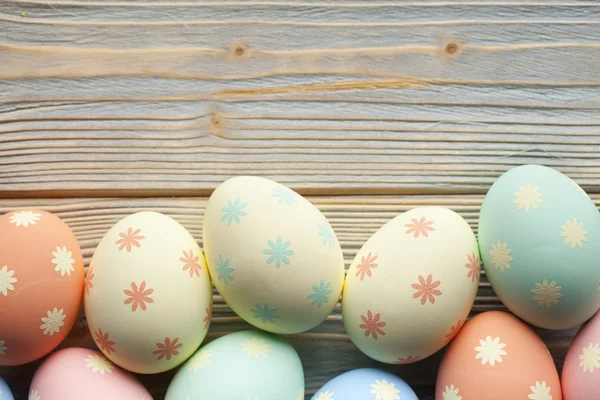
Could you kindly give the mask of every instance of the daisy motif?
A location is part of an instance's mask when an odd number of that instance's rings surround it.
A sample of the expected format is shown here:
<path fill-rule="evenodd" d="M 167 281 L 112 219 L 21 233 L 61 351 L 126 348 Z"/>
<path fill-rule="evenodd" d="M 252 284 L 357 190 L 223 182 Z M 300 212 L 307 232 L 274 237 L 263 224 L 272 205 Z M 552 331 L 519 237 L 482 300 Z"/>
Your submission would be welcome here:
<path fill-rule="evenodd" d="M 115 242 L 115 244 L 120 244 L 118 251 L 122 251 L 125 248 L 127 252 L 131 252 L 132 246 L 137 247 L 141 247 L 139 241 L 145 238 L 144 236 L 140 235 L 141 229 L 138 229 L 134 231 L 130 226 L 127 231 L 128 232 L 123 232 L 119 233 L 120 239 Z"/>
<path fill-rule="evenodd" d="M 596 343 L 596 344 L 589 343 L 587 347 L 582 348 L 582 352 L 579 358 L 581 361 L 579 365 L 583 370 L 583 372 L 590 371 L 588 372 L 593 373 L 595 369 L 600 369 L 600 344 Z"/>
<path fill-rule="evenodd" d="M 41 400 L 41 399 L 37 391 L 32 389 L 29 394 L 28 399 L 29 400 Z"/>
<path fill-rule="evenodd" d="M 266 358 L 271 351 L 271 345 L 267 343 L 263 340 L 255 337 L 251 337 L 253 338 L 244 340 L 241 344 L 242 350 L 246 352 L 247 356 L 254 357 L 255 359 Z"/>
<path fill-rule="evenodd" d="M 531 400 L 552 400 L 552 395 L 550 394 L 551 388 L 547 386 L 545 381 L 540 382 L 536 381 L 535 386 L 530 386 L 530 388 L 532 393 L 527 396 Z"/>
<path fill-rule="evenodd" d="M 319 230 L 318 235 L 322 237 L 322 245 L 327 245 L 331 250 L 334 244 L 334 236 L 333 232 L 326 223 L 319 223 L 318 226 Z"/>
<path fill-rule="evenodd" d="M 476 253 L 472 252 L 472 254 L 467 256 L 468 261 L 465 265 L 465 266 L 468 270 L 467 275 L 468 278 L 471 278 L 472 282 L 474 283 L 479 280 L 480 274 L 480 264 L 479 257 L 474 254 Z"/>
<path fill-rule="evenodd" d="M 320 285 L 316 285 L 316 284 L 312 286 L 313 292 L 307 296 L 312 301 L 309 305 L 316 305 L 319 309 L 323 303 L 328 303 L 329 299 L 329 295 L 332 293 L 332 289 L 330 287 L 330 282 L 325 283 L 322 279 Z"/>
<path fill-rule="evenodd" d="M 239 224 L 241 223 L 240 217 L 247 216 L 246 211 L 242 210 L 249 204 L 245 203 L 241 203 L 241 199 L 239 196 L 233 203 L 231 199 L 227 199 L 227 206 L 220 209 L 223 211 L 223 215 L 221 219 L 222 221 L 227 220 L 227 225 L 230 226 L 232 222 Z"/>
<path fill-rule="evenodd" d="M 204 324 L 204 329 L 208 329 L 210 325 L 212 316 L 212 312 L 211 307 L 206 307 L 205 310 L 206 314 L 203 320 Z"/>
<path fill-rule="evenodd" d="M 183 271 L 189 270 L 190 277 L 193 277 L 194 275 L 199 276 L 199 271 L 203 269 L 200 263 L 199 264 L 200 257 L 194 254 L 192 249 L 190 248 L 189 253 L 183 250 L 183 256 L 178 259 L 185 264 L 183 266 Z"/>
<path fill-rule="evenodd" d="M 47 311 L 47 317 L 42 317 L 41 319 L 43 323 L 40 327 L 41 330 L 43 330 L 43 334 L 53 336 L 54 333 L 58 333 L 60 331 L 60 327 L 64 326 L 63 320 L 67 317 L 63 313 L 63 309 L 58 310 L 57 308 L 54 308 L 53 311 Z"/>
<path fill-rule="evenodd" d="M 456 335 L 461 328 L 463 326 L 464 322 L 463 320 L 459 320 L 456 324 L 452 326 L 449 333 L 445 335 L 445 340 L 444 344 L 446 344 L 450 342 Z"/>
<path fill-rule="evenodd" d="M 10 223 L 14 223 L 18 228 L 20 226 L 27 227 L 30 225 L 36 225 L 36 222 L 40 220 L 41 214 L 30 211 L 19 211 L 21 212 L 16 212 L 10 216 L 9 221 Z"/>
<path fill-rule="evenodd" d="M 564 244 L 570 244 L 571 248 L 575 248 L 577 246 L 582 249 L 583 245 L 583 242 L 587 242 L 588 240 L 586 236 L 588 232 L 584 228 L 583 230 L 584 224 L 582 223 L 578 223 L 577 219 L 575 218 L 571 221 L 566 219 L 566 225 L 561 225 L 561 228 L 563 231 L 560 236 L 565 238 L 564 240 Z"/>
<path fill-rule="evenodd" d="M 510 263 L 513 259 L 510 255 L 512 251 L 511 249 L 507 248 L 507 243 L 502 243 L 498 240 L 497 243 L 492 245 L 492 250 L 489 252 L 492 257 L 492 261 L 496 269 L 500 269 L 503 273 L 505 269 L 510 269 Z"/>
<path fill-rule="evenodd" d="M 85 276 L 84 283 L 84 291 L 86 295 L 89 295 L 89 291 L 93 286 L 92 280 L 94 279 L 93 267 L 90 267 L 87 272 Z"/>
<path fill-rule="evenodd" d="M 109 339 L 109 334 L 104 332 L 100 329 L 97 330 L 99 331 L 95 332 L 94 332 L 96 344 L 105 352 L 110 356 L 115 350 L 112 346 L 116 343 L 110 340 Z"/>
<path fill-rule="evenodd" d="M 361 258 L 361 263 L 356 266 L 356 272 L 355 276 L 358 277 L 360 274 L 360 280 L 362 281 L 366 275 L 370 277 L 372 276 L 371 268 L 376 268 L 379 266 L 374 262 L 377 260 L 377 256 L 373 256 L 370 251 L 367 257 L 363 256 Z"/>
<path fill-rule="evenodd" d="M 553 304 L 557 304 L 559 303 L 558 299 L 564 297 L 560 292 L 562 286 L 556 286 L 556 282 L 554 280 L 549 284 L 547 280 L 543 279 L 542 284 L 535 283 L 536 289 L 531 289 L 531 292 L 535 295 L 531 298 L 535 301 L 537 301 L 538 305 L 541 305 L 545 304 L 548 308 Z"/>
<path fill-rule="evenodd" d="M 209 350 L 202 349 L 193 357 L 188 365 L 188 371 L 195 372 L 199 369 L 203 368 L 209 363 L 213 353 Z"/>
<path fill-rule="evenodd" d="M 150 288 L 147 290 L 145 290 L 146 286 L 146 282 L 144 280 L 139 287 L 133 282 L 131 282 L 131 290 L 123 290 L 124 294 L 129 297 L 124 301 L 124 305 L 132 304 L 132 311 L 135 312 L 139 306 L 142 311 L 146 311 L 146 303 L 154 303 L 153 299 L 149 295 L 153 293 L 154 289 Z"/>
<path fill-rule="evenodd" d="M 15 270 L 9 270 L 7 265 L 4 265 L 0 270 L 0 293 L 4 296 L 8 296 L 8 291 L 14 291 L 14 286 L 12 285 L 18 281 L 14 276 Z"/>
<path fill-rule="evenodd" d="M 335 400 L 333 397 L 334 393 L 330 391 L 324 391 L 326 392 L 321 392 L 317 394 L 315 399 L 313 400 Z"/>
<path fill-rule="evenodd" d="M 438 288 L 442 282 L 439 281 L 433 281 L 432 275 L 429 274 L 426 281 L 422 276 L 418 276 L 419 284 L 411 284 L 412 288 L 417 291 L 413 294 L 413 298 L 417 298 L 421 297 L 421 305 L 425 305 L 428 300 L 431 304 L 435 303 L 435 296 L 439 296 L 443 294 Z"/>
<path fill-rule="evenodd" d="M 447 386 L 446 385 L 445 390 L 442 394 L 443 398 L 443 400 L 462 400 L 462 396 L 459 395 L 459 389 L 454 387 L 454 385 L 450 385 L 452 386 Z"/>
<path fill-rule="evenodd" d="M 233 266 L 230 265 L 230 258 L 223 259 L 222 255 L 219 255 L 219 259 L 214 261 L 216 265 L 215 269 L 218 275 L 218 280 L 221 281 L 227 286 L 229 281 L 233 281 L 233 278 L 231 274 L 234 270 Z"/>
<path fill-rule="evenodd" d="M 267 322 L 276 323 L 276 319 L 278 319 L 280 315 L 277 315 L 277 308 L 270 308 L 268 303 L 264 303 L 263 307 L 259 303 L 255 303 L 255 308 L 251 309 L 254 314 L 254 318 L 260 319 L 263 324 L 266 324 Z"/>
<path fill-rule="evenodd" d="M 0 355 L 6 355 L 6 351 L 9 349 L 5 346 L 5 341 L 0 341 Z"/>
<path fill-rule="evenodd" d="M 380 321 L 380 314 L 378 313 L 373 316 L 372 312 L 368 309 L 367 316 L 361 315 L 361 318 L 364 324 L 360 324 L 358 327 L 365 330 L 365 337 L 372 336 L 374 340 L 378 340 L 378 335 L 385 336 L 385 332 L 381 329 L 387 325 L 386 322 Z"/>
<path fill-rule="evenodd" d="M 283 242 L 282 236 L 278 236 L 275 243 L 274 241 L 268 239 L 267 244 L 271 248 L 263 250 L 263 254 L 269 255 L 266 262 L 269 264 L 275 261 L 275 265 L 278 270 L 281 265 L 281 261 L 287 265 L 291 264 L 288 256 L 292 256 L 295 254 L 293 250 L 289 249 L 291 242 L 289 241 Z"/>
<path fill-rule="evenodd" d="M 297 201 L 297 194 L 292 190 L 282 186 L 277 186 L 272 189 L 273 192 L 271 196 L 277 198 L 279 204 L 286 203 L 287 205 L 291 205 Z"/>
<path fill-rule="evenodd" d="M 419 356 L 414 356 L 410 355 L 405 358 L 400 357 L 399 356 L 395 362 L 394 360 L 394 364 L 409 364 L 420 360 L 422 358 Z"/>
<path fill-rule="evenodd" d="M 72 252 L 67 250 L 65 246 L 61 247 L 57 247 L 55 252 L 52 252 L 52 255 L 56 258 L 52 259 L 52 263 L 56 265 L 55 271 L 60 272 L 61 276 L 64 276 L 66 273 L 69 277 L 72 271 L 74 271 L 73 263 L 76 261 L 72 257 Z"/>
<path fill-rule="evenodd" d="M 301 387 L 298 392 L 296 400 L 304 400 L 305 396 L 305 388 L 303 387 Z"/>
<path fill-rule="evenodd" d="M 497 337 L 493 339 L 488 335 L 485 340 L 479 340 L 480 346 L 475 347 L 475 351 L 477 351 L 476 359 L 481 359 L 482 366 L 489 362 L 489 366 L 494 366 L 496 362 L 502 362 L 502 356 L 507 354 L 505 350 L 506 344 L 500 343 L 500 339 L 501 338 Z"/>
<path fill-rule="evenodd" d="M 426 238 L 428 237 L 428 231 L 434 231 L 436 230 L 432 227 L 433 221 L 426 221 L 426 217 L 422 217 L 418 220 L 414 218 L 411 219 L 412 223 L 410 224 L 405 224 L 405 227 L 410 228 L 404 233 L 407 234 L 413 233 L 413 238 L 417 238 L 422 235 Z"/>
<path fill-rule="evenodd" d="M 399 397 L 400 390 L 396 388 L 394 383 L 388 382 L 384 379 L 380 380 L 375 380 L 375 382 L 369 386 L 373 389 L 369 392 L 376 395 L 376 400 L 400 400 L 400 395 Z"/>
<path fill-rule="evenodd" d="M 169 361 L 173 355 L 178 355 L 179 353 L 178 349 L 184 345 L 178 342 L 178 337 L 175 337 L 172 341 L 169 337 L 165 337 L 164 343 L 155 343 L 158 348 L 157 350 L 153 351 L 153 354 L 159 355 L 157 359 L 158 361 L 164 358 Z"/>
<path fill-rule="evenodd" d="M 538 187 L 533 187 L 528 183 L 526 187 L 520 186 L 520 191 L 514 193 L 515 198 L 512 204 L 518 204 L 517 210 L 521 210 L 524 209 L 527 213 L 531 208 L 535 210 L 537 209 L 537 205 L 543 202 L 541 198 L 543 193 L 537 191 Z"/>
<path fill-rule="evenodd" d="M 86 363 L 86 367 L 91 368 L 92 372 L 99 373 L 103 375 L 107 373 L 111 374 L 115 367 L 109 360 L 104 357 L 100 355 L 94 354 L 89 354 L 84 360 Z"/>

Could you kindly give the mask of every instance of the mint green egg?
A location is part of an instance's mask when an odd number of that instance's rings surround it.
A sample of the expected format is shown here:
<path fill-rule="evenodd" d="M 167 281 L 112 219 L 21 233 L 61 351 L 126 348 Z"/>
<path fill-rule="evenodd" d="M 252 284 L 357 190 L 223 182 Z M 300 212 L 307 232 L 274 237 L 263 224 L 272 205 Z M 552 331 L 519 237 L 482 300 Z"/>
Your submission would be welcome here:
<path fill-rule="evenodd" d="M 479 220 L 479 244 L 486 275 L 498 297 L 514 314 L 533 325 L 543 328 L 559 330 L 572 328 L 591 318 L 600 306 L 600 214 L 589 196 L 572 180 L 560 172 L 544 166 L 524 165 L 510 170 L 501 176 L 489 190 L 483 203 Z"/>
<path fill-rule="evenodd" d="M 300 359 L 294 348 L 285 340 L 275 335 L 260 331 L 241 331 L 221 337 L 200 348 L 180 369 L 176 374 L 168 389 L 165 400 L 304 400 L 304 375 Z"/>

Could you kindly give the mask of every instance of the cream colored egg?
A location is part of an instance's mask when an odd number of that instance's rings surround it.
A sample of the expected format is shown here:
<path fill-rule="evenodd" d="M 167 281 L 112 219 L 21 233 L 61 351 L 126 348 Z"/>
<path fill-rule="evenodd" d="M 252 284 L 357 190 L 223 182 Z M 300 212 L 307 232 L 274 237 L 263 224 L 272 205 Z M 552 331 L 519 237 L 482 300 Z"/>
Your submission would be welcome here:
<path fill-rule="evenodd" d="M 140 212 L 124 218 L 109 230 L 99 244 L 92 259 L 85 283 L 85 309 L 90 330 L 97 345 L 108 358 L 116 364 L 128 370 L 139 373 L 156 373 L 172 369 L 185 361 L 200 345 L 210 324 L 212 292 L 210 280 L 203 254 L 194 238 L 178 223 L 169 217 L 155 212 Z"/>
<path fill-rule="evenodd" d="M 302 332 L 317 326 L 331 313 L 339 298 L 343 284 L 344 264 L 341 248 L 329 223 L 323 215 L 315 206 L 292 190 L 273 181 L 257 177 L 242 176 L 227 180 L 216 189 L 210 198 L 206 211 L 203 230 L 205 251 L 212 278 L 217 288 L 229 306 L 246 321 L 263 330 L 285 334 Z"/>
<path fill-rule="evenodd" d="M 420 360 L 436 352 L 449 342 L 458 331 L 468 315 L 474 301 L 479 282 L 480 264 L 477 242 L 474 234 L 465 220 L 453 211 L 440 207 L 424 207 L 410 210 L 388 222 L 369 239 L 358 253 L 350 268 L 346 278 L 342 302 L 343 321 L 352 341 L 367 355 L 381 362 L 403 364 Z"/>

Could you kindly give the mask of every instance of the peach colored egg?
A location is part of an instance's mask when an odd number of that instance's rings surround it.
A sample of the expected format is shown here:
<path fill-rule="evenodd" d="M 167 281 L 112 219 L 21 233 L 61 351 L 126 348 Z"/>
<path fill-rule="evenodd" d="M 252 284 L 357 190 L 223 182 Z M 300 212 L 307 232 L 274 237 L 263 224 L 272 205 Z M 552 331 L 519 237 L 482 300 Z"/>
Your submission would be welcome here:
<path fill-rule="evenodd" d="M 563 395 L 565 400 L 600 400 L 600 313 L 597 313 L 594 317 L 585 324 L 581 328 L 574 339 L 568 351 L 563 365 L 562 376 Z"/>
<path fill-rule="evenodd" d="M 11 212 L 0 217 L 0 322 L 0 365 L 11 366 L 27 363 L 43 357 L 57 347 L 67 335 L 77 318 L 79 313 L 84 281 L 83 259 L 79 245 L 74 234 L 68 226 L 56 216 L 48 212 L 33 210 Z"/>
<path fill-rule="evenodd" d="M 29 400 L 78 400 L 82 399 L 91 400 L 152 400 L 152 396 L 148 392 L 133 376 L 117 367 L 98 352 L 82 348 L 68 348 L 56 352 L 44 361 L 36 372 L 30 387 Z"/>
<path fill-rule="evenodd" d="M 512 315 L 504 312 L 493 311 L 479 314 L 465 324 L 451 343 L 444 356 L 438 373 L 436 389 L 436 400 L 505 400 L 513 399 L 534 400 L 561 400 L 561 390 L 558 373 L 551 356 L 540 337 L 527 325 Z"/>

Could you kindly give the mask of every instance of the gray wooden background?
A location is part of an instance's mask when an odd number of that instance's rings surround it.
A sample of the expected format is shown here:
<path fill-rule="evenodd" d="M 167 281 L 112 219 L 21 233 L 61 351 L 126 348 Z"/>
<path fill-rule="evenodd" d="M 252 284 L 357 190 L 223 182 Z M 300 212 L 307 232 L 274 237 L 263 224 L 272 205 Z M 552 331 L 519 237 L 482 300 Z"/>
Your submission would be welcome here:
<path fill-rule="evenodd" d="M 58 214 L 75 230 L 88 263 L 100 238 L 119 218 L 139 210 L 156 210 L 176 218 L 201 242 L 202 218 L 208 195 L 221 181 L 241 173 L 271 177 L 309 197 L 329 218 L 341 242 L 348 265 L 365 240 L 386 221 L 413 207 L 436 204 L 448 207 L 462 214 L 476 231 L 479 207 L 490 184 L 507 169 L 525 163 L 539 163 L 559 169 L 578 182 L 600 205 L 600 0 L 545 1 L 265 0 L 200 1 L 132 0 L 0 0 L 0 214 L 19 207 L 38 207 Z M 305 365 L 307 400 L 326 380 L 356 367 L 379 366 L 395 372 L 408 381 L 423 400 L 432 400 L 440 353 L 414 365 L 384 366 L 366 358 L 347 340 L 339 308 L 327 321 L 311 332 L 290 337 Z M 247 327 L 216 294 L 210 339 Z M 16 368 L 0 368 L 17 391 L 17 399 L 24 399 L 37 363 Z M 540 331 L 560 367 L 574 331 L 560 332 Z M 473 312 L 504 308 L 483 277 Z M 173 372 L 140 378 L 157 399 L 162 399 Z M 94 346 L 82 320 L 62 346 Z"/>

